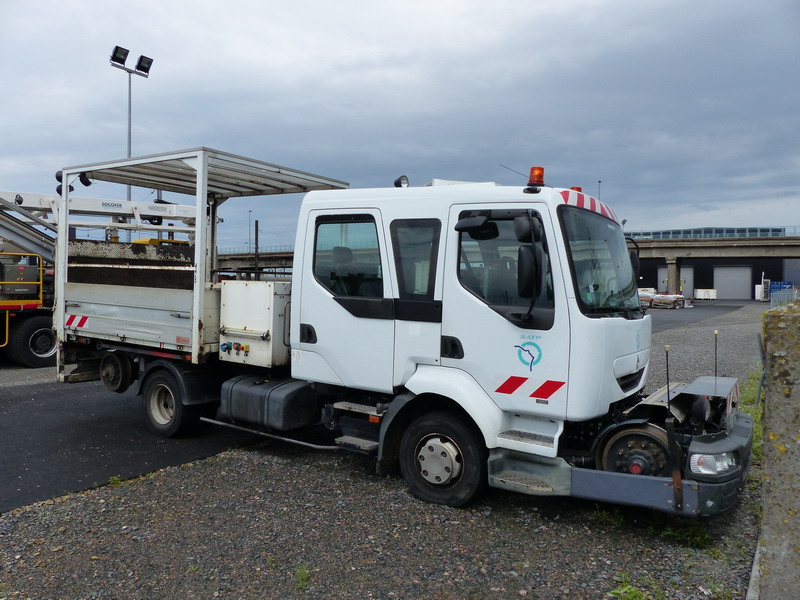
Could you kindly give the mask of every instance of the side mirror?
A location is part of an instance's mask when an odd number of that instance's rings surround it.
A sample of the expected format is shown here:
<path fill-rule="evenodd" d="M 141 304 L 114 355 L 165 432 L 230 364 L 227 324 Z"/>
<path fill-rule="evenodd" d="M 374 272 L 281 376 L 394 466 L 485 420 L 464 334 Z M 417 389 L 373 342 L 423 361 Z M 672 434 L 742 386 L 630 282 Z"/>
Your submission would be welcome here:
<path fill-rule="evenodd" d="M 637 251 L 632 249 L 629 252 L 630 259 L 634 275 L 635 280 L 638 284 L 640 273 L 640 259 Z"/>
<path fill-rule="evenodd" d="M 521 298 L 533 298 L 538 296 L 538 288 L 540 265 L 536 258 L 533 247 L 528 245 L 521 245 L 518 250 L 517 272 L 518 294 Z"/>
<path fill-rule="evenodd" d="M 521 243 L 539 242 L 543 239 L 542 225 L 538 218 L 531 219 L 527 216 L 519 216 L 514 219 L 514 231 L 516 239 Z"/>
<path fill-rule="evenodd" d="M 488 221 L 488 217 L 484 215 L 477 215 L 479 216 L 466 217 L 459 220 L 455 226 L 455 230 L 459 232 L 466 232 L 483 227 Z"/>
<path fill-rule="evenodd" d="M 466 232 L 474 240 L 486 240 L 498 238 L 499 233 L 498 227 L 495 222 L 489 221 L 488 217 L 484 215 L 477 215 L 479 216 L 466 217 L 459 220 L 455 226 L 455 230 L 459 232 Z"/>
<path fill-rule="evenodd" d="M 530 223 L 530 219 L 526 216 L 519 216 L 514 219 L 514 233 L 517 240 L 521 243 L 531 243 L 532 239 L 532 232 Z"/>

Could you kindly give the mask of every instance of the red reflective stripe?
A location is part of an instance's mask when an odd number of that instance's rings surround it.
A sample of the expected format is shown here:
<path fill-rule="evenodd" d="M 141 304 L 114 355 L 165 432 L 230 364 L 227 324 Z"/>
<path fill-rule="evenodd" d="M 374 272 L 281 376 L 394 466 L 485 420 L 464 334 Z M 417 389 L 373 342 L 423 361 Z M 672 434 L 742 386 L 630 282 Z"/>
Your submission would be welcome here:
<path fill-rule="evenodd" d="M 565 204 L 569 204 L 569 197 L 570 193 L 568 190 L 564 190 L 560 192 Z"/>
<path fill-rule="evenodd" d="M 558 381 L 548 380 L 533 392 L 530 397 L 534 397 L 542 399 L 548 399 L 566 383 L 562 381 Z"/>
<path fill-rule="evenodd" d="M 85 326 L 88 320 L 88 316 L 79 317 L 76 315 L 67 315 L 67 319 L 65 322 L 65 327 L 72 327 L 81 328 Z"/>
<path fill-rule="evenodd" d="M 578 193 L 577 196 L 577 206 L 580 208 L 584 208 L 585 195 L 582 193 Z"/>
<path fill-rule="evenodd" d="M 495 391 L 496 393 L 509 394 L 513 393 L 527 381 L 526 377 L 511 376 L 502 384 Z"/>
<path fill-rule="evenodd" d="M 590 210 L 597 212 L 596 200 L 594 197 L 590 197 Z"/>

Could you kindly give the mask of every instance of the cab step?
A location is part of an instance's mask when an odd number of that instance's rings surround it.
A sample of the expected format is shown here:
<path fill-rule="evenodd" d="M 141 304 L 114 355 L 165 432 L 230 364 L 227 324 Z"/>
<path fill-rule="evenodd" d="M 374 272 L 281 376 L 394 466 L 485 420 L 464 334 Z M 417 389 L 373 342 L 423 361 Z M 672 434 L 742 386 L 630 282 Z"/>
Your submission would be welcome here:
<path fill-rule="evenodd" d="M 514 471 L 502 471 L 493 475 L 494 482 L 500 487 L 507 489 L 516 489 L 524 493 L 533 494 L 553 494 L 554 490 L 553 485 L 538 477 L 524 472 Z"/>
<path fill-rule="evenodd" d="M 337 410 L 347 412 L 353 412 L 367 415 L 380 416 L 385 410 L 381 412 L 374 406 L 345 401 L 344 401 L 334 403 L 333 407 Z"/>
<path fill-rule="evenodd" d="M 489 486 L 534 495 L 565 496 L 570 495 L 572 467 L 561 458 L 551 458 L 526 454 L 501 448 L 491 449 L 488 464 L 488 480 Z"/>
<path fill-rule="evenodd" d="M 346 435 L 335 439 L 336 443 L 339 447 L 364 454 L 371 455 L 376 454 L 379 446 L 377 441 Z"/>
<path fill-rule="evenodd" d="M 498 434 L 498 438 L 549 448 L 553 448 L 555 443 L 555 437 L 538 433 L 516 430 L 506 430 Z"/>

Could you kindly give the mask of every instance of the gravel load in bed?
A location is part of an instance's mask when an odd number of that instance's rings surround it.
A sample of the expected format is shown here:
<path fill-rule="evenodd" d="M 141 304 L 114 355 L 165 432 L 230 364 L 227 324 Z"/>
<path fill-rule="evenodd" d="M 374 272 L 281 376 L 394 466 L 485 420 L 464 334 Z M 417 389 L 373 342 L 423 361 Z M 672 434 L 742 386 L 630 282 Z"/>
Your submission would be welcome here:
<path fill-rule="evenodd" d="M 646 510 L 561 498 L 532 497 L 496 490 L 462 510 L 427 504 L 412 497 L 400 476 L 377 477 L 371 459 L 343 452 L 325 453 L 270 441 L 255 448 L 228 451 L 213 458 L 163 470 L 141 478 L 43 502 L 0 515 L 0 599 L 307 598 L 455 599 L 532 598 L 598 599 L 636 589 L 656 599 L 737 599 L 745 596 L 758 535 L 759 486 L 753 476 L 737 507 L 728 514 L 708 519 L 686 519 Z M 713 374 L 713 329 L 720 330 L 720 375 L 744 376 L 757 364 L 761 305 L 749 305 L 722 317 L 654 335 L 653 348 L 671 344 L 670 378 L 697 374 L 706 363 Z M 711 363 L 706 348 L 691 345 L 689 339 L 711 331 Z M 652 390 L 660 385 L 659 356 L 654 357 Z"/>

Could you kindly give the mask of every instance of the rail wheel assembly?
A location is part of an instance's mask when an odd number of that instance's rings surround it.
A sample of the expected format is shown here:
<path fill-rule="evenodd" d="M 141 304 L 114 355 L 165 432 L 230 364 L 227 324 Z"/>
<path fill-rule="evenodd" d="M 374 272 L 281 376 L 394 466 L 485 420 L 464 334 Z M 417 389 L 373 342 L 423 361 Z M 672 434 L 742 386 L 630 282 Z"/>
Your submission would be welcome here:
<path fill-rule="evenodd" d="M 665 430 L 651 423 L 644 423 L 639 425 L 625 426 L 610 435 L 601 446 L 598 451 L 597 464 L 602 470 L 639 475 L 656 476 L 667 476 L 670 471 L 670 461 L 668 437 Z"/>

